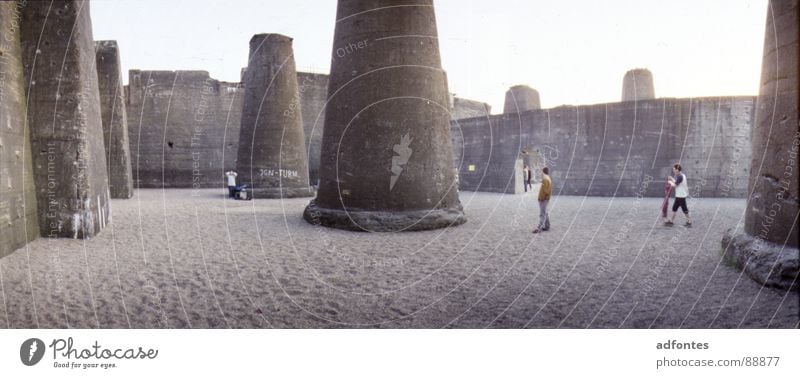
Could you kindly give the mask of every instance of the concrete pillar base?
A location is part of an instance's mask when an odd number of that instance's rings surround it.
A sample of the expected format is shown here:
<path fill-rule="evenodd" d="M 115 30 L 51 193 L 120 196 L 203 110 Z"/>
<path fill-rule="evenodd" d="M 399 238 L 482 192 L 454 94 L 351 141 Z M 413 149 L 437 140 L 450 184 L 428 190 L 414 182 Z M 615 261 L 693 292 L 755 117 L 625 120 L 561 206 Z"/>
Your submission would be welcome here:
<path fill-rule="evenodd" d="M 734 233 L 732 229 L 728 229 L 722 238 L 723 259 L 748 274 L 751 278 L 765 286 L 787 290 L 800 291 L 800 250 L 795 247 L 779 245 L 744 233 Z"/>
<path fill-rule="evenodd" d="M 305 209 L 303 216 L 305 220 L 313 225 L 319 225 L 353 231 L 378 232 L 390 232 L 430 230 L 461 225 L 467 221 L 460 203 L 457 208 L 409 211 L 362 211 L 352 210 L 348 211 L 318 207 L 314 200 Z"/>
<path fill-rule="evenodd" d="M 265 199 L 286 198 L 290 198 L 311 197 L 315 195 L 315 191 L 313 187 L 297 188 L 292 188 L 277 188 L 248 188 L 254 199 Z"/>

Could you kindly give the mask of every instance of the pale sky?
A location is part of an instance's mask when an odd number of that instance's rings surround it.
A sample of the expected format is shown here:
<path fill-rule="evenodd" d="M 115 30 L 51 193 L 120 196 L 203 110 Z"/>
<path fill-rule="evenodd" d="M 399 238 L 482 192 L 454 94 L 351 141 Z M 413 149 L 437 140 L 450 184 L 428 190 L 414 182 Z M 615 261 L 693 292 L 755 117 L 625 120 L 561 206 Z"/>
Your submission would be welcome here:
<path fill-rule="evenodd" d="M 623 74 L 631 68 L 648 68 L 653 72 L 656 97 L 690 97 L 758 94 L 767 0 L 574 0 L 570 1 L 508 0 L 435 0 L 443 68 L 447 71 L 450 90 L 458 96 L 491 103 L 493 113 L 501 113 L 505 91 L 512 85 L 527 84 L 539 91 L 544 109 L 566 104 L 578 105 L 620 101 Z M 329 69 L 336 8 L 336 0 L 240 0 L 218 1 L 190 0 L 96 0 L 91 3 L 94 40 L 114 39 L 119 42 L 125 83 L 128 69 L 207 70 L 213 78 L 225 81 L 239 81 L 240 69 L 246 67 L 250 36 L 259 33 L 280 33 L 293 37 L 296 63 L 299 70 L 327 73 Z"/>

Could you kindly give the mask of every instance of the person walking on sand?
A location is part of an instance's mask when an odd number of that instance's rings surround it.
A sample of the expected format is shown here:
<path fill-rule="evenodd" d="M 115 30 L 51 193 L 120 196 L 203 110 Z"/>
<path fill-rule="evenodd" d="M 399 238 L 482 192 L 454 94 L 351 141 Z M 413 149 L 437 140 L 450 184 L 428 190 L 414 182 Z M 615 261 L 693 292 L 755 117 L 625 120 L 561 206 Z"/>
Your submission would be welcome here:
<path fill-rule="evenodd" d="M 229 198 L 233 198 L 235 197 L 236 189 L 236 178 L 238 174 L 234 171 L 233 170 L 226 172 L 227 181 L 227 185 L 229 190 Z"/>
<path fill-rule="evenodd" d="M 540 208 L 539 221 L 537 228 L 533 230 L 534 234 L 549 230 L 550 228 L 549 214 L 547 209 L 550 198 L 551 198 L 552 186 L 551 178 L 549 176 L 549 169 L 545 166 L 542 171 L 543 172 L 542 177 L 541 184 L 538 196 L 538 200 Z"/>
<path fill-rule="evenodd" d="M 692 226 L 692 221 L 689 212 L 686 200 L 689 194 L 687 178 L 685 174 L 682 171 L 681 165 L 676 163 L 673 167 L 674 181 L 669 181 L 671 186 L 675 188 L 675 197 L 672 209 L 673 213 L 671 219 L 665 222 L 665 226 L 672 226 L 674 222 L 679 206 L 685 215 L 686 221 L 685 226 L 690 227 Z"/>
<path fill-rule="evenodd" d="M 525 165 L 523 169 L 524 189 L 526 193 L 531 186 L 531 171 L 527 164 Z"/>

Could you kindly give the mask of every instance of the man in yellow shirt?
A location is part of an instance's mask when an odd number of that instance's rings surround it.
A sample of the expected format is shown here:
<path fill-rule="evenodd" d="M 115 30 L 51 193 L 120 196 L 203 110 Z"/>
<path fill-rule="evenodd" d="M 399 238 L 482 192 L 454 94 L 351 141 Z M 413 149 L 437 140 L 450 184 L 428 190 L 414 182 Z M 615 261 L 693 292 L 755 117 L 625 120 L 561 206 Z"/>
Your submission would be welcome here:
<path fill-rule="evenodd" d="M 545 166 L 543 169 L 542 181 L 538 196 L 538 200 L 540 208 L 539 223 L 536 229 L 533 230 L 533 233 L 537 233 L 550 230 L 549 214 L 547 208 L 552 192 L 552 184 L 551 179 L 549 176 L 549 169 Z"/>

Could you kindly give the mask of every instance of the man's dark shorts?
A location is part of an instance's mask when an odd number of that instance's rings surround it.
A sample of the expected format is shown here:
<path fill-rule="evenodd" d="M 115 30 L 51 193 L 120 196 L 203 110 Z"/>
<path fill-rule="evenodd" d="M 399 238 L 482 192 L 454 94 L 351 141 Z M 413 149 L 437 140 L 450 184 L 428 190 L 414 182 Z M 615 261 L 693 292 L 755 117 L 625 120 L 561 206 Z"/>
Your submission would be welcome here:
<path fill-rule="evenodd" d="M 676 197 L 674 200 L 672 210 L 674 212 L 678 211 L 679 206 L 685 214 L 689 212 L 688 209 L 687 205 L 686 198 L 680 198 Z"/>

